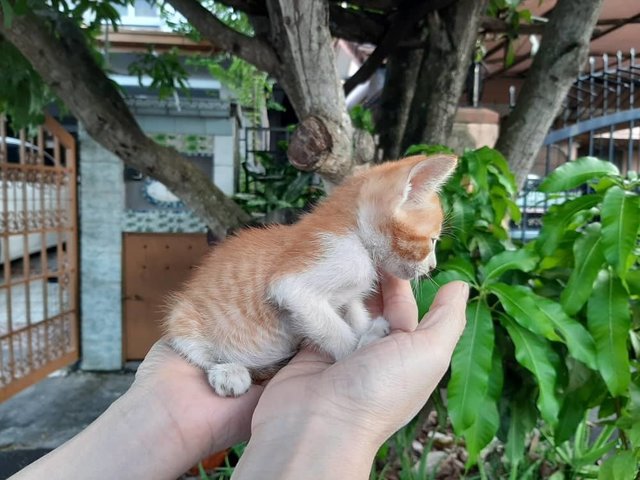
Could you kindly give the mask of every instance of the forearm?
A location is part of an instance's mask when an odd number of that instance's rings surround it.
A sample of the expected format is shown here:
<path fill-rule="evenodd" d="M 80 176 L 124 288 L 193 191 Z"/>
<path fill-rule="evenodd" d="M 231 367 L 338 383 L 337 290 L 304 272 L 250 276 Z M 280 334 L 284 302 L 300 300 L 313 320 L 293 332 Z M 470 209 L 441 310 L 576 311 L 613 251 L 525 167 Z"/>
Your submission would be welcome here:
<path fill-rule="evenodd" d="M 253 433 L 250 441 L 235 470 L 232 479 L 239 480 L 260 478 L 262 480 L 279 479 L 277 480 L 300 479 L 310 480 L 332 478 L 347 478 L 351 480 L 368 479 L 373 461 L 378 447 L 368 439 L 372 436 L 353 431 L 341 425 L 335 425 L 321 418 L 299 422 L 283 420 L 282 424 L 258 429 Z"/>
<path fill-rule="evenodd" d="M 113 404 L 94 422 L 78 435 L 16 475 L 15 480 L 46 478 L 50 480 L 77 478 L 92 479 L 175 479 L 199 460 L 200 452 L 189 444 L 190 440 L 181 437 L 177 419 L 173 418 L 160 402 L 145 397 L 144 392 L 130 390 Z"/>

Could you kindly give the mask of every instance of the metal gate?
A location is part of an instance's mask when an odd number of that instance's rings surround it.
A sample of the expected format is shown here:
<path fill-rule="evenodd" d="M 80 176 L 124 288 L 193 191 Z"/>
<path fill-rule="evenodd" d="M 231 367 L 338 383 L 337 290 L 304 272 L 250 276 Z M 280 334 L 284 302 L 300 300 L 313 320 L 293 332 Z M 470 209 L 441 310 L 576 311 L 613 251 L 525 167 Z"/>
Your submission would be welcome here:
<path fill-rule="evenodd" d="M 540 229 L 542 216 L 552 204 L 563 200 L 556 196 L 550 197 L 536 190 L 540 181 L 558 166 L 582 156 L 593 156 L 614 163 L 623 175 L 632 170 L 638 171 L 640 166 L 640 63 L 633 49 L 627 56 L 619 52 L 613 57 L 606 55 L 589 58 L 587 70 L 581 73 L 567 95 L 562 108 L 545 140 L 531 173 L 517 201 L 523 212 L 522 222 L 511 230 L 515 239 L 528 240 L 537 236 Z M 581 195 L 580 190 L 567 195 Z"/>
<path fill-rule="evenodd" d="M 77 269 L 76 147 L 74 138 L 53 119 L 47 116 L 44 126 L 33 132 L 13 132 L 4 117 L 0 116 L 0 402 L 54 371 L 78 360 Z"/>

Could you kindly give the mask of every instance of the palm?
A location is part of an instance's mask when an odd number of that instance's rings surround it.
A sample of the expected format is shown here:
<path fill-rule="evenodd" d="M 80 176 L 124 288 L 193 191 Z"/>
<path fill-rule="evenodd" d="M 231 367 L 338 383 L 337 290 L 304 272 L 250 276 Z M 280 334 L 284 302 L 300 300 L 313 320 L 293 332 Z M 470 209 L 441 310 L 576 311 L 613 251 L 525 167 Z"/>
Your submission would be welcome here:
<path fill-rule="evenodd" d="M 417 325 L 417 309 L 408 283 L 389 278 L 383 280 L 380 294 L 371 299 L 368 306 L 372 316 L 383 314 L 391 324 L 392 331 L 391 335 L 355 352 L 339 362 L 334 363 L 324 354 L 308 349 L 301 352 L 269 382 L 254 413 L 252 426 L 254 430 L 261 425 L 290 415 L 295 416 L 303 411 L 308 413 L 309 405 L 328 420 L 351 422 L 368 421 L 368 419 L 389 417 L 389 409 L 399 406 L 396 411 L 403 419 L 391 414 L 389 422 L 407 422 L 420 406 L 397 404 L 405 399 L 413 399 L 418 395 L 426 400 L 432 388 L 431 382 L 424 382 L 431 375 L 414 366 L 425 359 L 423 353 L 415 351 L 416 345 L 411 334 Z M 434 374 L 440 376 L 438 369 L 433 369 Z"/>

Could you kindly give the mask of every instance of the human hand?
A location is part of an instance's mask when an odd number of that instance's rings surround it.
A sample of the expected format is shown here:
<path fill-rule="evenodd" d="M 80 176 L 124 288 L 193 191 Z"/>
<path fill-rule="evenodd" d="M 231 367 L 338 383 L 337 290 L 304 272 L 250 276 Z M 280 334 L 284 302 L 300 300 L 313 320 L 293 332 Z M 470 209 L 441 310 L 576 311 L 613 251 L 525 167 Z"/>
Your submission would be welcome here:
<path fill-rule="evenodd" d="M 375 450 L 392 434 L 408 422 L 422 407 L 448 368 L 453 350 L 464 328 L 468 286 L 461 282 L 453 282 L 441 288 L 429 312 L 419 325 L 417 319 L 417 308 L 409 283 L 386 275 L 381 282 L 381 293 L 369 306 L 373 316 L 381 314 L 389 321 L 392 330 L 390 335 L 358 350 L 343 360 L 336 363 L 321 353 L 308 349 L 301 352 L 271 380 L 264 392 L 254 413 L 252 425 L 252 437 L 267 432 L 263 437 L 272 437 L 278 431 L 285 435 L 294 434 L 291 430 L 319 427 L 367 442 L 367 448 Z"/>
<path fill-rule="evenodd" d="M 189 463 L 188 468 L 212 453 L 220 451 L 249 438 L 251 417 L 263 389 L 261 385 L 252 385 L 247 393 L 239 397 L 220 397 L 214 394 L 203 370 L 191 364 L 172 349 L 162 338 L 151 349 L 137 370 L 134 384 L 127 395 L 142 396 L 146 397 L 150 403 L 163 411 L 165 416 L 172 419 L 171 425 L 174 430 L 166 434 L 181 441 L 179 449 L 175 451 L 176 461 Z M 160 411 L 159 418 L 164 414 Z"/>

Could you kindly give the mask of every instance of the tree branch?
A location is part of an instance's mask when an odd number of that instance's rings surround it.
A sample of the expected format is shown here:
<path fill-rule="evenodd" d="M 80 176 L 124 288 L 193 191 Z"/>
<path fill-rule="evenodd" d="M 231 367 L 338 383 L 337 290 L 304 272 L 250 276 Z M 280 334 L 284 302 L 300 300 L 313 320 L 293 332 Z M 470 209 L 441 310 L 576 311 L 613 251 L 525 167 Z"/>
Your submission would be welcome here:
<path fill-rule="evenodd" d="M 398 159 L 402 154 L 402 142 L 418 80 L 423 57 L 426 53 L 424 49 L 417 49 L 397 48 L 391 52 L 387 60 L 386 75 L 386 80 L 382 91 L 380 109 L 381 113 L 375 121 L 380 137 L 380 146 L 383 152 L 383 159 Z M 422 27 L 420 41 L 426 43 L 427 29 Z"/>
<path fill-rule="evenodd" d="M 200 34 L 212 44 L 239 57 L 276 78 L 279 77 L 280 63 L 277 55 L 271 46 L 261 39 L 256 37 L 249 37 L 234 30 L 223 23 L 211 12 L 204 7 L 196 0 L 169 0 L 170 4 L 178 11 L 197 29 Z M 240 6 L 248 2 L 233 2 Z"/>
<path fill-rule="evenodd" d="M 377 13 L 347 9 L 338 4 L 331 3 L 329 6 L 329 25 L 331 33 L 334 37 L 358 43 L 368 43 L 377 44 L 388 29 L 389 25 L 389 21 L 387 15 Z"/>
<path fill-rule="evenodd" d="M 462 92 L 467 69 L 472 60 L 481 15 L 484 11 L 487 0 L 459 0 L 447 8 L 429 14 L 428 29 L 429 34 L 428 47 L 423 58 L 402 145 L 403 150 L 413 143 L 446 144 L 452 129 L 454 119 Z"/>
<path fill-rule="evenodd" d="M 120 94 L 96 62 L 79 28 L 68 19 L 58 17 L 55 11 L 46 10 L 47 16 L 55 21 L 50 22 L 30 12 L 23 15 L 15 15 L 8 26 L 0 8 L 0 33 L 14 45 L 29 61 L 42 78 L 83 125 L 94 139 L 134 168 L 161 181 L 187 204 L 207 223 L 217 236 L 224 236 L 228 228 L 245 222 L 249 217 L 217 188 L 191 163 L 186 160 L 174 149 L 160 146 L 143 133 Z"/>
<path fill-rule="evenodd" d="M 593 0 L 587 3 L 580 0 L 559 0 L 550 16 L 542 38 L 541 44 L 530 68 L 514 109 L 507 118 L 502 128 L 496 147 L 508 160 L 515 174 L 518 185 L 522 186 L 543 144 L 544 139 L 568 92 L 579 73 L 588 55 L 591 36 L 604 0 Z"/>
<path fill-rule="evenodd" d="M 264 1 L 256 0 L 217 0 L 221 3 L 236 10 L 241 11 L 249 15 L 267 15 L 267 11 L 266 6 Z"/>
<path fill-rule="evenodd" d="M 353 143 L 353 127 L 347 113 L 344 95 L 336 73 L 335 60 L 329 28 L 329 7 L 327 1 L 302 2 L 298 0 L 267 0 L 270 24 L 271 42 L 282 60 L 284 73 L 278 78 L 302 124 L 290 140 L 289 157 L 296 164 L 304 163 L 306 168 L 316 171 L 329 181 L 336 183 L 350 173 L 354 166 Z"/>
<path fill-rule="evenodd" d="M 362 9 L 374 10 L 383 11 L 386 13 L 398 7 L 399 1 L 397 0 L 350 0 L 348 3 L 354 6 L 356 6 Z M 332 0 L 333 3 L 343 3 L 342 0 Z"/>
<path fill-rule="evenodd" d="M 410 0 L 401 3 L 401 9 L 396 13 L 388 30 L 373 52 L 362 65 L 357 72 L 348 79 L 344 85 L 345 94 L 349 94 L 357 85 L 366 81 L 379 67 L 387 57 L 393 48 L 395 48 L 399 42 L 409 34 L 414 26 L 425 16 L 427 12 L 440 9 L 450 4 L 454 0 L 441 0 L 433 2 L 426 2 L 423 0 Z"/>

